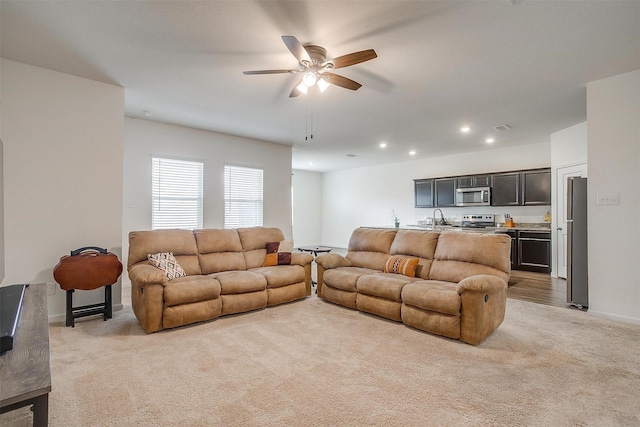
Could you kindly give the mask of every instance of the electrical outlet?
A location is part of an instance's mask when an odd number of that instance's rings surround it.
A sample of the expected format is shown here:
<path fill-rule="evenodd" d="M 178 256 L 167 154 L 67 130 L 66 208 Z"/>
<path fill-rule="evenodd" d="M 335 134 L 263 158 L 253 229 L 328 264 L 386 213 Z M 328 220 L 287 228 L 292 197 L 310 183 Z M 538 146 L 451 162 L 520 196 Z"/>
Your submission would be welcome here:
<path fill-rule="evenodd" d="M 617 193 L 603 193 L 601 194 L 597 194 L 597 205 L 618 205 L 619 203 L 619 194 Z"/>
<path fill-rule="evenodd" d="M 55 283 L 48 283 L 47 286 L 47 295 L 55 295 L 56 291 L 56 287 L 57 287 Z"/>

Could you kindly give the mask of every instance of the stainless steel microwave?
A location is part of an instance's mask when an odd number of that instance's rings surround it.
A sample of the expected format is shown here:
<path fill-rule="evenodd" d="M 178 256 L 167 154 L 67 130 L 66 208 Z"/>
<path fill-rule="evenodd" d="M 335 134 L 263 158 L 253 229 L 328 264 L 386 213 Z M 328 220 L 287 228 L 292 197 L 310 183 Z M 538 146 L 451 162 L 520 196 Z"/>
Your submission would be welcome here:
<path fill-rule="evenodd" d="M 456 189 L 456 206 L 490 206 L 491 187 L 476 187 L 474 188 L 460 188 Z"/>

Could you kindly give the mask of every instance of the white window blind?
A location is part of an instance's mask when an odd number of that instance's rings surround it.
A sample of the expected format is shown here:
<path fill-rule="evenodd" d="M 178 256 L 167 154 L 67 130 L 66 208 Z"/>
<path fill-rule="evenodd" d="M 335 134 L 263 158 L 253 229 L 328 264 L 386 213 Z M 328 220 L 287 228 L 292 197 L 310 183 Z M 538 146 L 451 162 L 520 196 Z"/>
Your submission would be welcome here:
<path fill-rule="evenodd" d="M 185 229 L 197 229 L 203 227 L 203 163 L 190 161 L 153 157 L 152 162 L 152 229 L 178 228 Z"/>
<path fill-rule="evenodd" d="M 225 165 L 224 172 L 224 189 L 225 211 L 224 224 L 225 228 L 231 228 L 261 226 L 263 225 L 263 170 L 245 167 Z"/>

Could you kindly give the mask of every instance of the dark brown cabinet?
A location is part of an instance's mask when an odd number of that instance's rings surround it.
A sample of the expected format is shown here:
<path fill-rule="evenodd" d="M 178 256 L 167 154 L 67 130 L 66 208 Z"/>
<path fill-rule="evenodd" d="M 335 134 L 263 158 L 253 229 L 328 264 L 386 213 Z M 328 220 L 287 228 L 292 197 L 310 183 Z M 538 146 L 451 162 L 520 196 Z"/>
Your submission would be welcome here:
<path fill-rule="evenodd" d="M 511 237 L 511 270 L 522 270 L 545 273 L 550 273 L 551 269 L 551 238 L 550 231 L 538 231 L 511 230 L 502 232 Z"/>
<path fill-rule="evenodd" d="M 551 262 L 551 244 L 550 231 L 518 231 L 517 243 L 518 247 L 518 269 L 539 272 L 549 273 L 551 269 L 550 260 Z"/>
<path fill-rule="evenodd" d="M 522 205 L 551 205 L 551 174 L 549 169 L 545 169 L 543 170 L 538 170 L 526 171 L 521 173 L 521 183 Z"/>
<path fill-rule="evenodd" d="M 491 174 L 492 200 L 492 206 L 518 206 L 551 205 L 551 174 L 550 169 L 527 170 L 526 171 Z"/>
<path fill-rule="evenodd" d="M 444 207 L 456 207 L 456 188 L 491 187 L 491 206 L 522 206 L 551 205 L 551 170 L 547 168 L 479 175 L 475 175 L 440 178 L 420 179 L 414 180 L 415 208 Z"/>
<path fill-rule="evenodd" d="M 414 192 L 415 208 L 425 208 L 434 206 L 434 179 L 424 179 L 422 180 L 414 180 Z"/>
<path fill-rule="evenodd" d="M 492 206 L 518 206 L 521 204 L 520 193 L 520 172 L 508 172 L 510 173 L 491 174 L 491 186 Z"/>
<path fill-rule="evenodd" d="M 507 231 L 503 233 L 506 234 L 510 236 L 511 238 L 511 269 L 517 269 L 518 255 L 517 235 L 517 231 L 513 230 L 515 231 Z"/>
<path fill-rule="evenodd" d="M 491 184 L 491 175 L 473 175 L 469 176 L 457 177 L 457 188 L 464 188 L 485 187 L 489 187 Z"/>
<path fill-rule="evenodd" d="M 435 207 L 455 207 L 456 178 L 446 178 L 444 179 L 438 179 L 434 180 L 435 184 Z"/>

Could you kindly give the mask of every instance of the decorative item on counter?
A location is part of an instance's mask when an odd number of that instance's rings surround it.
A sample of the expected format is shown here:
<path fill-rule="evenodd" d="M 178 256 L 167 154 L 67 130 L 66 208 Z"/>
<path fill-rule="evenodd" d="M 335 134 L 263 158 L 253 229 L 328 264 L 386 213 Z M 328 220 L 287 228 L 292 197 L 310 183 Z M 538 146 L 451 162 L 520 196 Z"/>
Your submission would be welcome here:
<path fill-rule="evenodd" d="M 506 212 L 505 217 L 504 227 L 510 228 L 515 227 L 515 224 L 513 220 L 510 216 L 511 215 L 507 213 Z"/>
<path fill-rule="evenodd" d="M 396 230 L 398 227 L 399 229 L 400 221 L 395 212 L 395 210 L 392 210 L 392 218 L 394 221 L 395 226 Z"/>
<path fill-rule="evenodd" d="M 550 210 L 548 210 L 544 218 L 545 223 L 546 222 L 550 222 L 551 220 L 551 215 Z"/>

